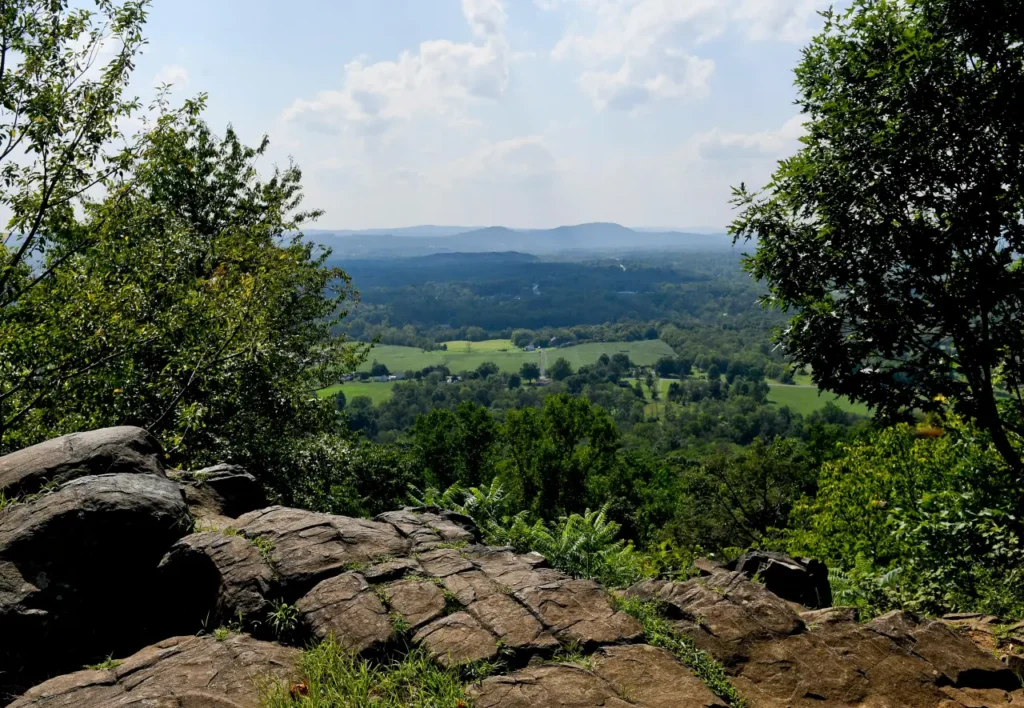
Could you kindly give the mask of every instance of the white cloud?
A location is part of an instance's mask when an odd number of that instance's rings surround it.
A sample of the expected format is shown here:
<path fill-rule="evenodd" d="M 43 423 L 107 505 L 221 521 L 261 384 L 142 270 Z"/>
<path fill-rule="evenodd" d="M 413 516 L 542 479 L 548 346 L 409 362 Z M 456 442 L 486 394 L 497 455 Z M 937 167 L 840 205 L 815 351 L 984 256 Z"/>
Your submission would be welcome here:
<path fill-rule="evenodd" d="M 754 40 L 773 40 L 789 42 L 804 42 L 816 31 L 818 11 L 824 9 L 829 4 L 818 0 L 741 0 L 732 12 L 732 19 L 745 28 L 747 36 Z"/>
<path fill-rule="evenodd" d="M 698 99 L 708 96 L 710 79 L 715 67 L 714 61 L 666 50 L 655 72 L 634 72 L 634 62 L 628 58 L 617 72 L 584 72 L 580 78 L 580 86 L 592 99 L 599 109 L 633 110 L 657 99 Z"/>
<path fill-rule="evenodd" d="M 455 122 L 464 121 L 467 107 L 476 102 L 498 99 L 507 89 L 511 53 L 506 37 L 507 18 L 500 0 L 463 0 L 463 13 L 476 41 L 470 43 L 459 43 L 448 40 L 432 40 L 421 43 L 417 53 L 404 52 L 395 60 L 368 64 L 359 58 L 346 65 L 343 85 L 340 90 L 322 90 L 313 99 L 297 99 L 285 112 L 285 119 L 318 131 L 336 133 L 351 131 L 364 135 L 381 133 L 395 122 L 424 114 L 439 115 Z"/>
<path fill-rule="evenodd" d="M 175 89 L 187 89 L 190 81 L 188 72 L 183 66 L 171 64 L 172 65 L 163 65 L 154 78 L 153 82 L 154 86 L 160 86 L 166 84 L 172 84 Z"/>
<path fill-rule="evenodd" d="M 485 142 L 467 157 L 452 162 L 443 172 L 451 181 L 464 180 L 499 182 L 534 182 L 546 180 L 557 170 L 556 158 L 542 135 L 530 135 L 490 142 Z"/>
<path fill-rule="evenodd" d="M 799 138 L 805 134 L 803 115 L 796 115 L 777 130 L 746 133 L 724 132 L 717 129 L 696 136 L 693 141 L 701 158 L 707 160 L 725 160 L 779 158 L 797 150 Z"/>
<path fill-rule="evenodd" d="M 733 28 L 748 40 L 802 41 L 812 32 L 811 20 L 824 0 L 576 0 L 574 23 L 552 50 L 554 59 L 578 61 L 593 68 L 583 71 L 580 77 L 581 89 L 591 97 L 598 108 L 633 110 L 650 101 L 669 98 L 695 99 L 706 96 L 714 64 L 680 48 L 697 46 Z"/>

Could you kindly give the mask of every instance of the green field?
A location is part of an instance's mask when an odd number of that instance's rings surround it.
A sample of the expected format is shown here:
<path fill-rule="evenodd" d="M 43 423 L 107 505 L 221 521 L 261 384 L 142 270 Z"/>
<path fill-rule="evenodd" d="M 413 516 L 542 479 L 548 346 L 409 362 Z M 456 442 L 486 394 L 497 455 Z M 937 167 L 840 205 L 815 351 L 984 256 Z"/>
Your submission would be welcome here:
<path fill-rule="evenodd" d="M 344 392 L 347 402 L 358 396 L 369 396 L 375 405 L 380 403 L 390 398 L 393 388 L 398 382 L 358 382 L 354 381 L 336 385 L 321 390 L 317 393 L 322 397 L 332 397 L 340 391 Z"/>
<path fill-rule="evenodd" d="M 842 410 L 865 416 L 871 416 L 871 410 L 862 404 L 853 403 L 845 398 L 836 397 L 827 393 L 818 394 L 818 389 L 812 385 L 787 385 L 771 383 L 768 400 L 780 406 L 788 406 L 795 412 L 806 415 L 824 407 L 828 401 L 832 401 Z M 661 398 L 658 403 L 648 402 L 645 411 L 647 415 L 657 415 L 663 411 L 668 395 L 668 389 L 674 379 L 664 379 L 660 379 Z M 646 384 L 641 383 L 646 399 L 650 402 L 650 392 Z M 631 385 L 635 383 L 636 379 L 626 379 Z"/>
<path fill-rule="evenodd" d="M 864 416 L 871 416 L 870 408 L 862 404 L 852 402 L 845 398 L 837 397 L 825 392 L 820 393 L 815 386 L 771 384 L 768 400 L 782 406 L 788 406 L 795 412 L 805 415 L 824 407 L 827 402 L 831 401 L 843 410 Z"/>
<path fill-rule="evenodd" d="M 488 340 L 480 342 L 454 341 L 446 343 L 448 350 L 426 351 L 413 347 L 378 345 L 372 349 L 367 360 L 360 369 L 368 371 L 374 361 L 384 364 L 392 372 L 416 371 L 431 366 L 445 365 L 454 373 L 473 370 L 483 363 L 489 361 L 495 363 L 504 372 L 518 371 L 523 364 L 529 362 L 540 364 L 541 355 L 539 351 L 527 352 L 515 347 L 507 340 Z M 595 362 L 602 354 L 612 355 L 620 352 L 628 354 L 633 362 L 642 365 L 652 365 L 661 357 L 674 355 L 671 346 L 659 340 L 645 340 L 633 342 L 587 343 L 569 347 L 549 350 L 545 353 L 549 367 L 559 356 L 567 359 L 574 368 Z"/>

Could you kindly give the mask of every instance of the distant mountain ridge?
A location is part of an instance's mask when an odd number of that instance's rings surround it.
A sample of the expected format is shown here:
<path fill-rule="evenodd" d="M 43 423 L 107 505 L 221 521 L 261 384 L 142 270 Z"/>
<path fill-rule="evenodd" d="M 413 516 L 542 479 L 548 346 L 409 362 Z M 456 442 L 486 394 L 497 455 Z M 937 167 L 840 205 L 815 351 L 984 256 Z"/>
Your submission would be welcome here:
<path fill-rule="evenodd" d="M 731 249 L 731 238 L 725 234 L 693 233 L 670 231 L 635 230 L 615 223 L 596 222 L 561 226 L 550 229 L 514 229 L 502 226 L 494 226 L 478 228 L 430 225 L 392 229 L 352 230 L 321 230 L 305 232 L 308 238 L 333 249 L 335 256 L 358 257 L 389 256 L 419 256 L 440 253 L 469 253 L 515 251 L 522 253 L 539 254 L 579 251 L 640 251 L 665 250 L 698 251 Z"/>

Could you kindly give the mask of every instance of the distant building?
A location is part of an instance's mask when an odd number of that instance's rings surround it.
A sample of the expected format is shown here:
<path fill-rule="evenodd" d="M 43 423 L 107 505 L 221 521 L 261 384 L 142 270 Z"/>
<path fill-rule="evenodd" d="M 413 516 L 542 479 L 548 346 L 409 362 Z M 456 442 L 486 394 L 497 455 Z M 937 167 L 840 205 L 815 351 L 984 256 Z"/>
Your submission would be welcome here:
<path fill-rule="evenodd" d="M 405 380 L 406 377 L 404 373 L 400 373 L 396 374 L 387 376 L 389 381 L 400 381 Z"/>
<path fill-rule="evenodd" d="M 531 343 L 525 347 L 524 346 L 524 351 L 528 352 L 532 352 L 536 349 L 535 345 Z"/>
<path fill-rule="evenodd" d="M 388 382 L 389 380 L 389 376 L 387 375 L 378 375 L 380 376 L 376 376 L 372 377 L 372 381 L 377 382 Z"/>

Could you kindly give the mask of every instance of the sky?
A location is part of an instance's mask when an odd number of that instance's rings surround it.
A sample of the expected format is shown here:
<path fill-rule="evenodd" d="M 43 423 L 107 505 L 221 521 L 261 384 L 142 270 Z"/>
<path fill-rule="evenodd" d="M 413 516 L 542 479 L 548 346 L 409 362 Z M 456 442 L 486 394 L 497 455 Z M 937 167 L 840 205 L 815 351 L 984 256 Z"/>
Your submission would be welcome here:
<path fill-rule="evenodd" d="M 170 81 L 176 101 L 201 92 L 209 94 L 207 120 L 218 131 L 230 123 L 248 143 L 268 134 L 272 145 L 261 172 L 294 160 L 303 170 L 307 206 L 326 210 L 316 228 L 372 228 L 435 224 L 540 228 L 602 220 L 643 227 L 722 228 L 731 220 L 730 188 L 741 183 L 764 185 L 778 160 L 795 151 L 802 128 L 792 74 L 802 47 L 821 25 L 819 0 L 289 0 L 154 0 L 146 30 L 148 44 L 135 72 L 133 88 L 144 100 L 155 85 Z"/>

